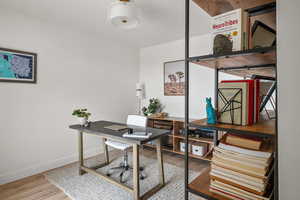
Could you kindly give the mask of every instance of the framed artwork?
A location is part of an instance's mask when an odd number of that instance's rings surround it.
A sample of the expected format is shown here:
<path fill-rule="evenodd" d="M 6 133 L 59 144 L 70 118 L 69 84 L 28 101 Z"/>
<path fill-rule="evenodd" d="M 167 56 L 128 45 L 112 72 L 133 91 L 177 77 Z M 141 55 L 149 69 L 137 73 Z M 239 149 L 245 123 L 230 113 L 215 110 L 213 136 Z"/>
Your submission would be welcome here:
<path fill-rule="evenodd" d="M 167 96 L 184 96 L 185 90 L 185 73 L 184 75 L 185 69 L 185 64 L 184 60 L 178 60 L 180 61 L 165 62 L 164 65 L 164 95 Z"/>
<path fill-rule="evenodd" d="M 5 82 L 13 82 L 32 83 L 36 83 L 37 65 L 37 54 L 35 53 L 26 52 L 15 50 L 10 49 L 0 48 L 0 81 Z"/>
<path fill-rule="evenodd" d="M 253 25 L 252 30 L 252 46 L 255 48 L 264 47 L 268 47 L 275 46 L 276 44 L 276 31 L 271 28 L 265 24 L 257 20 L 256 20 Z"/>

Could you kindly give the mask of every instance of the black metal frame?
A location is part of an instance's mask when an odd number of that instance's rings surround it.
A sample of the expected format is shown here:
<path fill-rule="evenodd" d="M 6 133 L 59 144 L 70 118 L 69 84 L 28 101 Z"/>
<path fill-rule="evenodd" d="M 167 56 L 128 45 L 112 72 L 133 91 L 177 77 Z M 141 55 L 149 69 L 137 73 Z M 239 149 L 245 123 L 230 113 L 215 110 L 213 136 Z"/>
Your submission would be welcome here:
<path fill-rule="evenodd" d="M 198 62 L 201 60 L 207 60 L 219 58 L 227 58 L 236 56 L 249 55 L 257 53 L 261 53 L 262 54 L 274 51 L 276 50 L 276 47 L 272 47 L 274 46 L 270 47 L 266 47 L 251 49 L 248 50 L 236 51 L 228 53 L 218 54 L 213 54 L 201 56 L 190 57 L 186 59 L 191 62 Z"/>
<path fill-rule="evenodd" d="M 260 106 L 260 112 L 262 112 L 268 102 L 272 96 L 274 91 L 276 90 L 277 86 L 277 82 L 275 81 L 272 85 L 266 96 L 265 96 L 261 105 Z M 276 111 L 276 106 L 275 109 Z"/>
<path fill-rule="evenodd" d="M 247 70 L 254 69 L 259 69 L 264 68 L 262 69 L 269 68 L 273 68 L 277 65 L 273 63 L 270 64 L 264 64 L 260 65 L 246 66 L 247 65 L 238 67 L 232 67 L 218 68 L 219 71 L 227 71 L 234 70 L 249 69 Z"/>
<path fill-rule="evenodd" d="M 185 200 L 188 200 L 189 194 L 188 188 L 189 180 L 189 154 L 188 149 L 189 139 L 188 134 L 189 136 L 189 39 L 190 39 L 189 35 L 190 29 L 189 31 L 190 23 L 190 0 L 185 0 L 185 120 L 184 124 L 185 130 L 185 177 Z"/>
<path fill-rule="evenodd" d="M 257 30 L 258 27 L 260 27 L 273 34 L 274 36 L 275 34 L 275 38 L 274 41 L 273 41 L 271 46 L 275 46 L 276 44 L 276 31 L 270 27 L 260 21 L 256 20 L 253 25 L 251 31 L 252 39 L 254 35 L 256 30 Z"/>
<path fill-rule="evenodd" d="M 275 81 L 276 79 L 276 78 L 265 76 L 257 75 L 253 75 L 252 74 L 251 79 L 257 79 L 266 80 Z M 276 68 L 276 65 L 275 66 Z"/>
<path fill-rule="evenodd" d="M 259 15 L 268 13 L 276 11 L 276 2 L 271 2 L 273 3 L 266 4 L 252 8 L 247 9 L 244 11 L 248 12 L 248 13 L 250 17 Z"/>
<path fill-rule="evenodd" d="M 200 196 L 210 200 L 217 200 L 215 198 L 199 192 L 189 188 L 189 155 L 188 151 L 189 137 L 189 127 L 208 128 L 215 130 L 214 140 L 214 144 L 217 145 L 218 141 L 218 131 L 222 131 L 222 129 L 213 126 L 209 127 L 202 127 L 189 122 L 189 62 L 196 62 L 202 60 L 206 60 L 225 57 L 229 57 L 241 55 L 245 55 L 255 53 L 264 53 L 272 51 L 276 51 L 276 47 L 269 47 L 253 49 L 242 51 L 233 52 L 229 54 L 215 55 L 210 55 L 193 57 L 189 57 L 189 42 L 190 38 L 189 34 L 190 22 L 189 16 L 190 8 L 190 0 L 185 0 L 185 84 L 185 127 L 185 191 L 185 200 L 188 200 L 189 192 Z M 276 63 L 271 63 L 265 65 L 247 66 L 243 66 L 223 68 L 215 67 L 215 108 L 218 108 L 218 97 L 217 99 L 218 92 L 219 72 L 222 71 L 242 69 L 263 68 L 272 67 L 275 72 L 275 78 L 271 77 L 263 77 L 267 79 L 277 80 L 277 70 Z M 275 145 L 275 159 L 274 168 L 275 172 L 274 191 L 274 199 L 277 200 L 279 199 L 278 184 L 278 136 L 278 108 L 277 110 L 278 102 L 278 92 L 276 92 L 276 98 L 275 102 L 276 112 L 276 124 Z M 245 10 L 249 13 L 249 16 L 254 16 L 275 11 L 276 9 L 276 2 L 268 4 Z M 240 134 L 249 134 L 258 136 L 263 137 L 274 137 L 267 134 L 256 132 L 242 131 L 234 129 L 227 129 L 223 131 L 229 131 L 233 133 Z"/>

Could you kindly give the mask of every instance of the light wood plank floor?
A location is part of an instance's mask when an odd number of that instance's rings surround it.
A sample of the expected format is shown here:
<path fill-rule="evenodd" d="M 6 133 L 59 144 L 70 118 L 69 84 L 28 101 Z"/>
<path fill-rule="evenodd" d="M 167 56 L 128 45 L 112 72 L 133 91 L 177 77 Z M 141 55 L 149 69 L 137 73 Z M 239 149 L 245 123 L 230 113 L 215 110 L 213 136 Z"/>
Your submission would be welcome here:
<path fill-rule="evenodd" d="M 19 180 L 8 184 L 0 185 L 0 200 L 72 200 L 66 196 L 62 191 L 45 179 L 43 173 L 36 175 Z M 184 168 L 184 161 L 183 156 L 165 152 L 164 155 L 164 162 L 170 163 L 179 167 Z M 190 161 L 190 169 L 196 171 L 200 171 L 205 168 L 208 167 L 208 163 L 204 161 L 192 159 Z M 141 154 L 147 157 L 151 158 L 156 159 L 156 152 L 152 150 L 145 149 L 141 150 Z M 120 151 L 113 151 L 109 153 L 111 157 L 122 156 Z"/>

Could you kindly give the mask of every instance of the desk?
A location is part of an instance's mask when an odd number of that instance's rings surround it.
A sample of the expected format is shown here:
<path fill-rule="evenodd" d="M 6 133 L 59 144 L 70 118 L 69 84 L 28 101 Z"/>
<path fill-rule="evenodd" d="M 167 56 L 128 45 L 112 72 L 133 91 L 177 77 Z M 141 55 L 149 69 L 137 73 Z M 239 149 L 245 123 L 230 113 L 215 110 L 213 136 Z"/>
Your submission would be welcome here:
<path fill-rule="evenodd" d="M 166 130 L 151 128 L 146 128 L 130 126 L 130 128 L 140 131 L 144 131 L 151 132 L 152 136 L 146 139 L 144 138 L 125 138 L 121 136 L 128 131 L 127 130 L 121 131 L 114 131 L 109 129 L 103 128 L 112 125 L 124 125 L 126 124 L 117 123 L 106 121 L 97 121 L 91 123 L 89 127 L 84 127 L 80 125 L 71 125 L 70 128 L 78 131 L 79 153 L 79 174 L 82 175 L 87 172 L 99 176 L 103 178 L 109 182 L 118 186 L 128 191 L 133 193 L 134 200 L 146 199 L 159 190 L 165 185 L 165 180 L 164 173 L 162 152 L 161 143 L 161 137 L 166 135 L 170 133 L 170 131 Z M 108 148 L 104 141 L 107 139 L 109 139 L 129 144 L 133 146 L 133 188 L 119 182 L 118 182 L 104 174 L 97 172 L 96 169 L 104 166 L 109 164 L 109 159 Z M 159 168 L 159 184 L 147 192 L 142 196 L 140 196 L 139 169 L 139 147 L 144 144 L 148 142 L 154 140 L 156 141 L 157 156 Z M 101 137 L 101 142 L 103 146 L 105 158 L 105 162 L 97 166 L 90 168 L 84 166 L 83 149 L 83 133 L 95 135 Z"/>

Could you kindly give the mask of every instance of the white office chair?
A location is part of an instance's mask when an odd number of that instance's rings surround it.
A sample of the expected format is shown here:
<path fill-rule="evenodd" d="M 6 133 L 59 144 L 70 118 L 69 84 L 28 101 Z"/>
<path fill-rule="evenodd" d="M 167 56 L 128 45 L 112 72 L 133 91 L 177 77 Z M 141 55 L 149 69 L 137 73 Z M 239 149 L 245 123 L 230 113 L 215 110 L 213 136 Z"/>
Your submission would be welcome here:
<path fill-rule="evenodd" d="M 132 147 L 132 145 L 127 144 L 115 141 L 109 140 L 108 140 L 104 143 L 107 145 L 122 151 L 124 151 L 123 162 L 120 163 L 119 167 L 114 167 L 109 169 L 107 173 L 108 176 L 111 176 L 111 171 L 121 170 L 120 177 L 120 182 L 124 183 L 125 182 L 126 182 L 123 178 L 124 173 L 126 173 L 126 171 L 131 171 L 132 169 L 128 162 L 128 149 Z M 145 128 L 147 125 L 147 117 L 142 116 L 138 115 L 128 115 L 127 120 L 127 125 L 129 125 L 141 127 Z M 145 169 L 142 167 L 140 167 L 141 175 L 140 173 L 140 178 L 142 179 L 146 178 L 146 175 L 143 173 L 141 172 Z"/>

